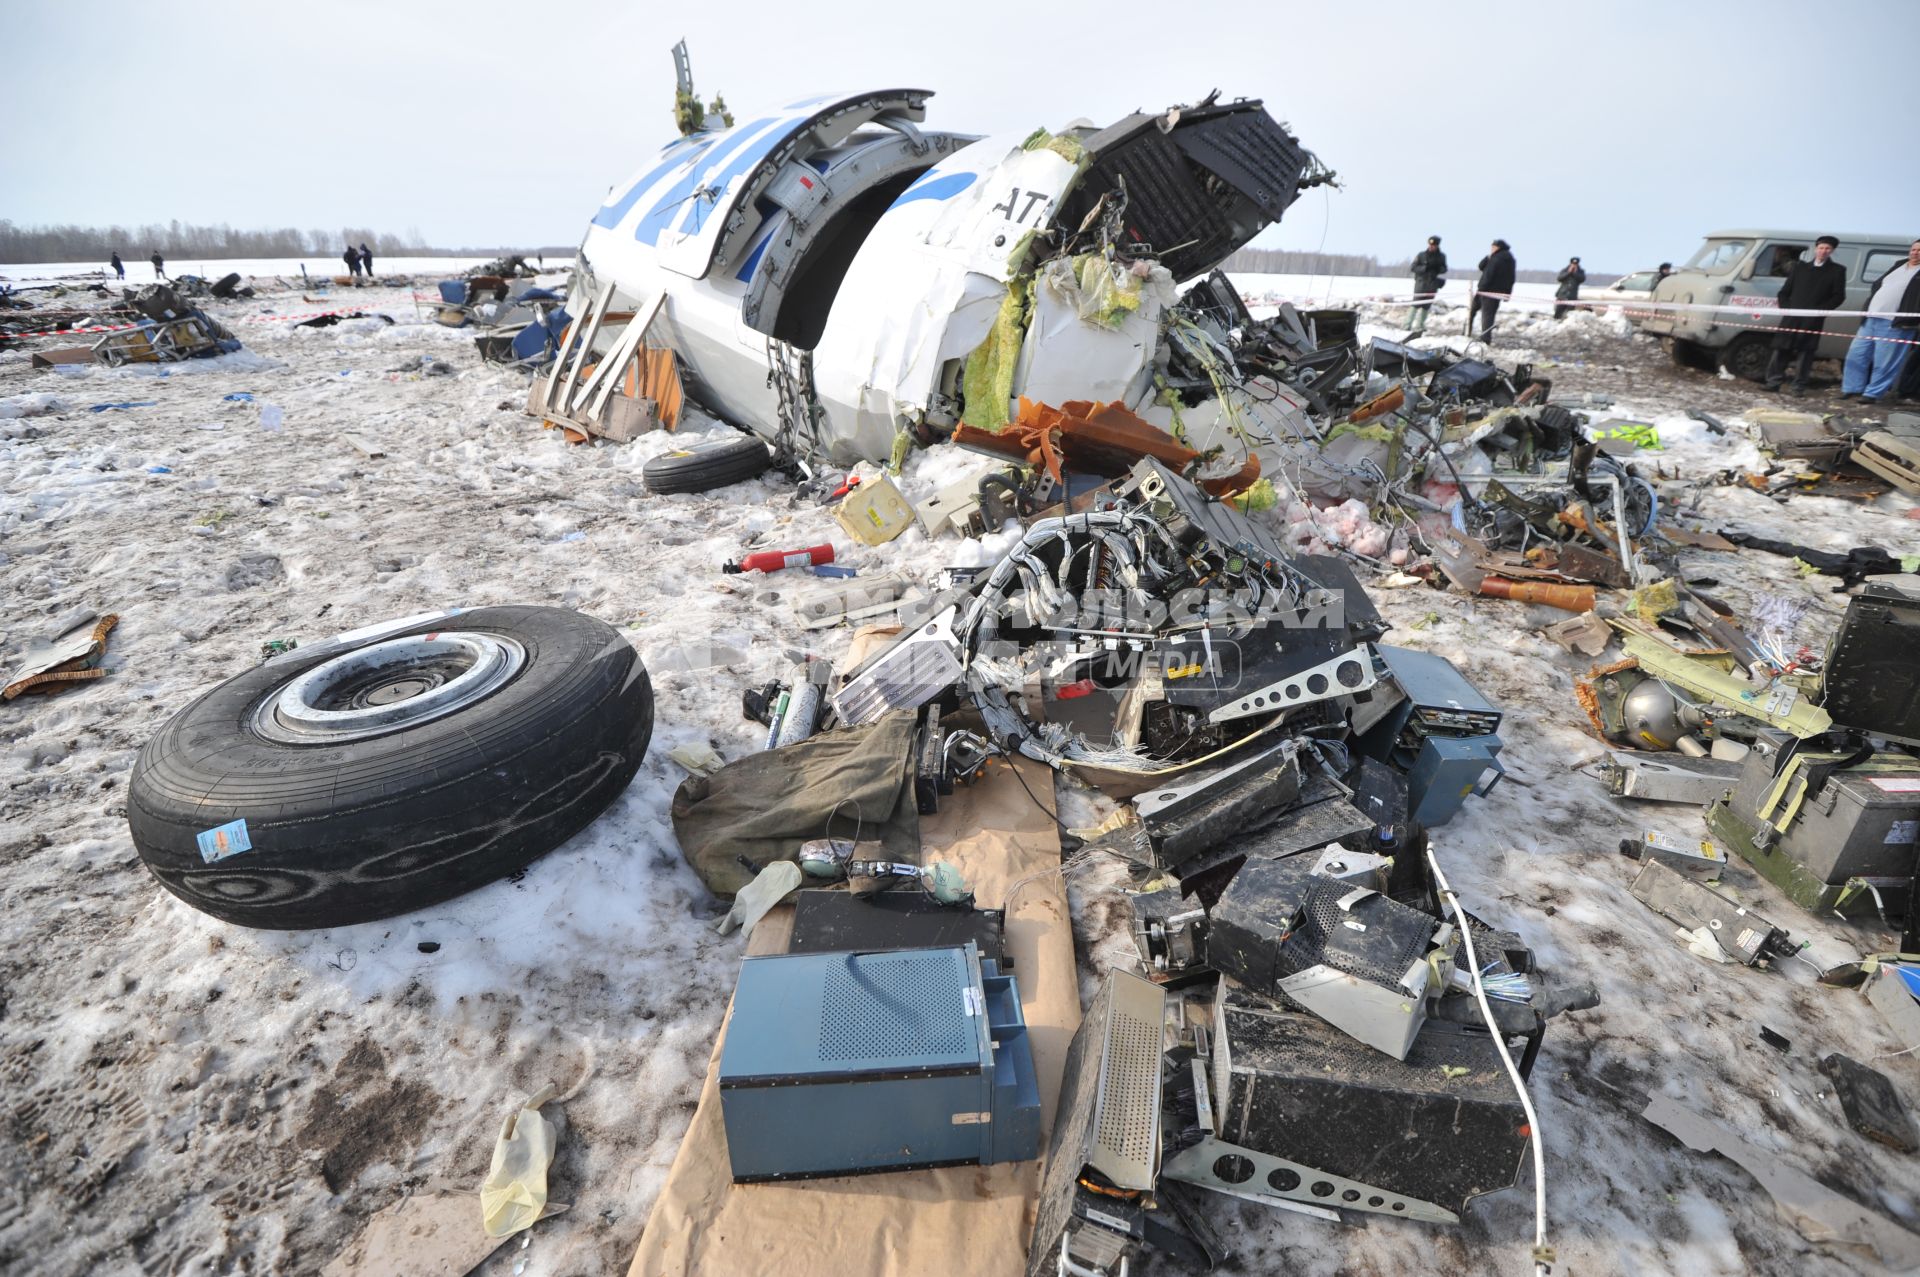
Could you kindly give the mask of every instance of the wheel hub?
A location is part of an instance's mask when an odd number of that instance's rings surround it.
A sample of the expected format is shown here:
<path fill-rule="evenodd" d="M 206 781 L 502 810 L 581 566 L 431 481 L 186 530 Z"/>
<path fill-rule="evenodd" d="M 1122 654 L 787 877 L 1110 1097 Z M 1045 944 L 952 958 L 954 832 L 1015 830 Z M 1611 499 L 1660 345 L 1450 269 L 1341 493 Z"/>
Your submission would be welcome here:
<path fill-rule="evenodd" d="M 334 657 L 298 676 L 264 701 L 254 716 L 254 730 L 269 740 L 293 744 L 339 743 L 382 735 L 436 719 L 479 701 L 512 679 L 525 664 L 526 653 L 519 643 L 494 633 L 441 631 L 386 640 Z"/>

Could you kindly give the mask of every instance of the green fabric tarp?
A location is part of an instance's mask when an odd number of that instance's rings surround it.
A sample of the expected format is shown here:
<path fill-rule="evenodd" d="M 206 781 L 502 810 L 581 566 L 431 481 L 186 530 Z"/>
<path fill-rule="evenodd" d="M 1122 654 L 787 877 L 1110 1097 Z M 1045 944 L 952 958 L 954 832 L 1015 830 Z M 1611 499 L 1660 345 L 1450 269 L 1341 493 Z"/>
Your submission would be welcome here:
<path fill-rule="evenodd" d="M 674 830 L 687 861 L 712 892 L 729 897 L 748 884 L 768 862 L 794 859 L 803 842 L 829 836 L 881 842 L 888 858 L 917 864 L 920 851 L 918 813 L 911 782 L 911 754 L 917 715 L 901 711 L 865 727 L 831 731 L 788 746 L 749 755 L 708 776 L 689 776 L 675 793 L 671 809 Z"/>

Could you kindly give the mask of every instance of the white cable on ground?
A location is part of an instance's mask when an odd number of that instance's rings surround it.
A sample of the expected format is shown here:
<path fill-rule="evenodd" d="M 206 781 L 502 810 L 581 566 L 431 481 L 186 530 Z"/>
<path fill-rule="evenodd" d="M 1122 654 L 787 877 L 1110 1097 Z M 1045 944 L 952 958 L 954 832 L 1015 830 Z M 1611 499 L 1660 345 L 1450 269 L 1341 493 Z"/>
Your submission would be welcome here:
<path fill-rule="evenodd" d="M 1483 985 L 1470 925 L 1463 909 L 1440 867 L 1431 842 L 1425 852 L 1437 887 L 1454 913 L 1466 951 L 1475 996 L 1485 1022 L 1522 1105 L 1532 1136 L 1531 1143 L 1536 1185 L 1536 1241 L 1533 1253 L 1536 1277 L 1545 1277 L 1550 1273 L 1553 1254 L 1546 1241 L 1546 1202 L 1543 1145 L 1543 1132 L 1524 1082 L 1507 1048 L 1503 1035 L 1496 1025 Z"/>

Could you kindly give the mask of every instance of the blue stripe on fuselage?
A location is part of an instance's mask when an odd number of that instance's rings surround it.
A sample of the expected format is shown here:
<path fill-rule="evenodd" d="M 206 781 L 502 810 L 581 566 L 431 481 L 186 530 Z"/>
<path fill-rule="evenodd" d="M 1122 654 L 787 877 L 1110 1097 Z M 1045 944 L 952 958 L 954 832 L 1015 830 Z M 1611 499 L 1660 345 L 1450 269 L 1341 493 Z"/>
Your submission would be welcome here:
<path fill-rule="evenodd" d="M 677 153 L 635 181 L 629 189 L 614 203 L 603 206 L 592 220 L 592 225 L 612 229 L 624 218 L 641 196 L 669 172 L 687 162 L 691 155 Z M 702 148 L 710 144 L 710 140 L 701 143 Z M 677 144 L 668 149 L 678 152 Z"/>
<path fill-rule="evenodd" d="M 756 162 L 780 139 L 805 121 L 789 119 L 783 122 L 785 127 L 773 127 L 776 123 L 775 117 L 766 117 L 743 126 L 724 142 L 702 155 L 690 172 L 672 184 L 659 201 L 636 225 L 634 237 L 638 243 L 656 244 L 660 235 L 676 217 L 684 213 L 682 206 L 693 200 L 695 191 L 714 184 L 708 180 L 708 175 L 731 155 L 739 154 L 741 158 Z M 737 169 L 737 164 L 729 168 L 729 174 Z"/>
<path fill-rule="evenodd" d="M 711 177 L 705 184 L 715 193 L 715 199 L 691 199 L 678 229 L 683 233 L 697 233 L 700 229 L 706 212 L 715 206 L 715 200 L 725 193 L 730 183 L 737 177 L 757 166 L 771 150 L 800 130 L 812 117 L 808 116 L 791 119 L 768 131 L 738 153 L 724 169 Z"/>
<path fill-rule="evenodd" d="M 978 177 L 978 173 L 968 172 L 952 174 L 938 174 L 936 170 L 929 170 L 896 198 L 889 210 L 920 200 L 944 201 L 969 188 Z"/>

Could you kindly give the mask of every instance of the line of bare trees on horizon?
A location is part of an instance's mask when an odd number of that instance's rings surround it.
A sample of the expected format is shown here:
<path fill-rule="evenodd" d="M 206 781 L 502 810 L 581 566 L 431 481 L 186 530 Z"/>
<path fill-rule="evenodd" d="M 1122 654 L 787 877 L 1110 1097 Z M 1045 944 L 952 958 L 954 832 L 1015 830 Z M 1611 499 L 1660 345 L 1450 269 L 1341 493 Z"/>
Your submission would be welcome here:
<path fill-rule="evenodd" d="M 378 257 L 494 254 L 505 252 L 564 254 L 571 249 L 481 247 L 443 248 L 426 245 L 418 228 L 410 227 L 403 233 L 379 232 L 367 227 L 320 228 L 236 229 L 226 224 L 200 225 L 175 221 L 162 225 L 89 227 L 70 224 L 25 226 L 0 218 L 0 263 L 21 263 L 106 261 L 115 250 L 127 261 L 142 261 L 157 250 L 168 259 L 198 259 L 336 257 L 349 245 L 367 244 Z"/>

